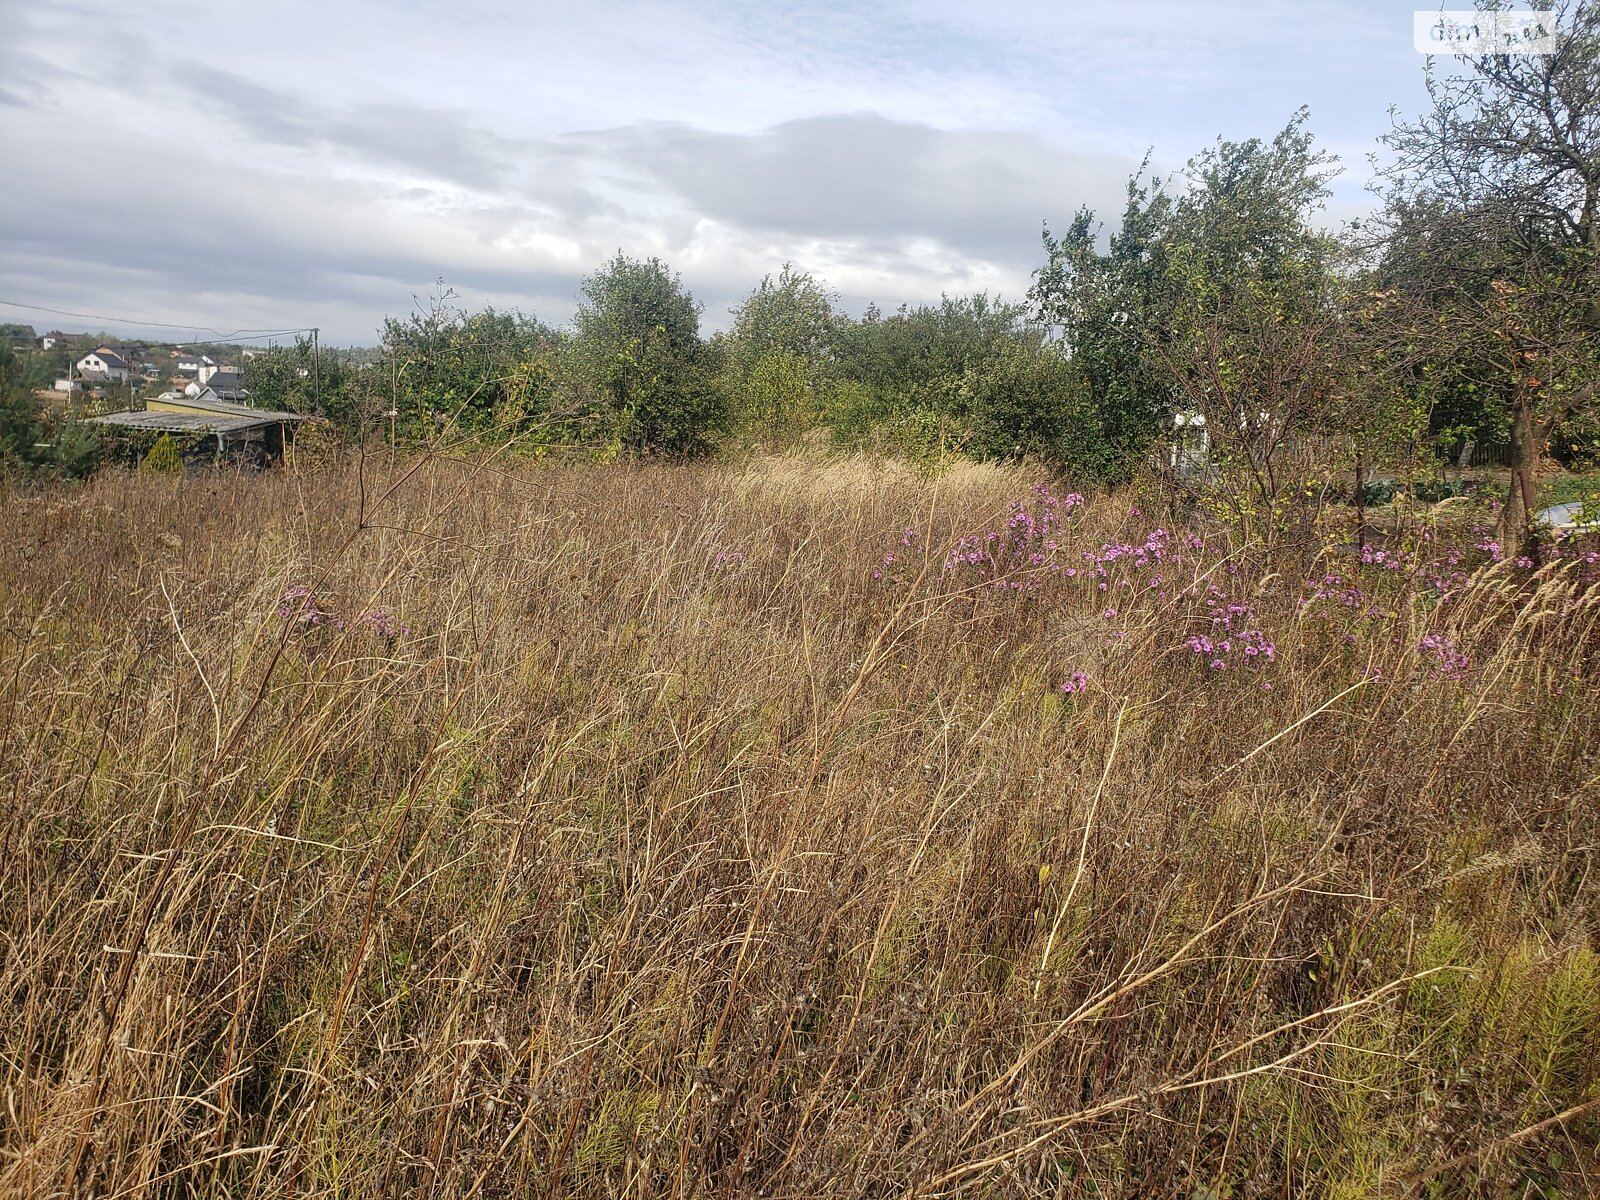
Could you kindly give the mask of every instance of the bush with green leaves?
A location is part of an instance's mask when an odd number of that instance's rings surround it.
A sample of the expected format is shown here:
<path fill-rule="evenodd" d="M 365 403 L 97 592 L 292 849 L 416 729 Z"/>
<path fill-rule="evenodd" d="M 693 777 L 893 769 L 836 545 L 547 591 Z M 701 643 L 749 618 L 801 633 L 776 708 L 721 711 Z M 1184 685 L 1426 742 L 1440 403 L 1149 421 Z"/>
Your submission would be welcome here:
<path fill-rule="evenodd" d="M 140 462 L 139 470 L 144 474 L 168 475 L 181 473 L 184 465 L 182 455 L 176 442 L 170 434 L 163 433 Z"/>
<path fill-rule="evenodd" d="M 310 338 L 300 337 L 291 345 L 269 347 L 251 356 L 245 371 L 245 380 L 253 403 L 265 408 L 326 417 L 342 428 L 353 429 L 359 424 L 362 408 L 378 408 L 375 402 L 363 406 L 356 386 L 362 377 L 348 351 L 313 345 Z M 382 409 L 386 409 L 392 398 L 384 395 Z"/>
<path fill-rule="evenodd" d="M 945 297 L 938 306 L 904 307 L 887 317 L 871 307 L 861 320 L 841 323 L 836 339 L 835 369 L 843 385 L 829 391 L 822 417 L 836 439 L 847 446 L 875 444 L 920 459 L 934 452 L 987 460 L 1029 457 L 1059 466 L 1071 462 L 1077 441 L 1075 378 L 1060 347 L 1047 340 L 1043 327 L 1029 320 L 1025 308 L 978 294 L 962 298 Z"/>
<path fill-rule="evenodd" d="M 734 321 L 724 340 L 723 386 L 726 392 L 726 433 L 731 440 L 757 443 L 770 450 L 787 448 L 822 422 L 827 394 L 836 376 L 835 343 L 840 321 L 834 310 L 835 297 L 810 275 L 786 263 L 777 278 L 768 275 L 732 313 Z"/>
<path fill-rule="evenodd" d="M 575 320 L 576 332 L 565 360 L 566 380 L 581 407 L 593 413 L 614 450 L 689 455 L 710 449 L 724 413 L 723 395 L 715 385 L 716 355 L 699 336 L 699 308 L 677 274 L 658 259 L 636 260 L 619 253 L 605 267 L 584 279 Z"/>
<path fill-rule="evenodd" d="M 407 319 L 388 318 L 384 326 L 382 356 L 370 369 L 373 412 L 395 411 L 399 436 L 426 439 L 445 431 L 495 439 L 530 434 L 543 427 L 551 413 L 554 380 L 562 338 L 531 315 L 488 308 L 471 313 L 454 305 L 455 293 L 445 289 Z"/>

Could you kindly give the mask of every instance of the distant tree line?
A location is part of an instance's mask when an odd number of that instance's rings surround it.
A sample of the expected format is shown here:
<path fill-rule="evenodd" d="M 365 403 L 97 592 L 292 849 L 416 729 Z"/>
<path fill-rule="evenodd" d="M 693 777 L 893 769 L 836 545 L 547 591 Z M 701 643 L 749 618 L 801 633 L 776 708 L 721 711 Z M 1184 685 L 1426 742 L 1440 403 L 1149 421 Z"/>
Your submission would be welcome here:
<path fill-rule="evenodd" d="M 441 292 L 407 318 L 387 320 L 380 350 L 356 364 L 327 349 L 315 357 L 309 340 L 269 349 L 249 360 L 248 381 L 256 403 L 324 415 L 348 430 L 380 428 L 403 442 L 443 436 L 514 440 L 528 449 L 572 448 L 601 457 L 630 453 L 694 455 L 739 445 L 782 450 L 821 430 L 838 446 L 866 446 L 915 455 L 942 452 L 984 457 L 1062 456 L 1071 444 L 1064 355 L 1025 306 L 977 296 L 884 314 L 872 308 L 859 320 L 843 314 L 823 283 L 790 265 L 762 281 L 734 312 L 729 330 L 706 337 L 698 305 L 677 274 L 658 258 L 636 259 L 620 253 L 584 281 L 571 330 L 556 329 L 522 313 L 455 308 L 453 293 Z"/>

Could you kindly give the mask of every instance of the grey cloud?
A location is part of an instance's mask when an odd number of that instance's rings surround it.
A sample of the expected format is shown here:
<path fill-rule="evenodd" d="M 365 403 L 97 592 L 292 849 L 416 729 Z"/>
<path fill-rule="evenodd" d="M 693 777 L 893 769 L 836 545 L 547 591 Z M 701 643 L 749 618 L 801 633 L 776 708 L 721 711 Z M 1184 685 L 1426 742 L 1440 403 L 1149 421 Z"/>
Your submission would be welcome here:
<path fill-rule="evenodd" d="M 34 182 L 27 205 L 7 205 L 0 231 L 0 294 L 29 302 L 160 320 L 173 313 L 204 312 L 206 325 L 323 325 L 332 339 L 370 343 L 383 314 L 408 311 L 411 296 L 441 277 L 482 303 L 530 308 L 547 319 L 565 317 L 581 271 L 524 254 L 496 254 L 459 213 L 407 221 L 390 219 L 398 194 L 351 181 L 295 179 L 237 167 L 198 187 L 175 182 L 163 170 L 140 167 L 155 156 L 132 144 L 112 147 L 101 163 L 120 179 L 117 192 L 92 185 L 90 167 L 54 169 L 43 146 L 22 145 L 15 166 Z M 538 225 L 538 214 L 503 211 L 487 220 L 496 229 L 516 219 Z M 330 312 L 365 311 L 365 323 L 333 328 Z"/>
<path fill-rule="evenodd" d="M 0 69 L 6 80 L 5 86 L 0 86 L 0 102 L 21 108 L 44 110 L 60 107 L 55 93 L 64 85 L 71 86 L 90 81 L 90 77 L 69 61 L 55 62 L 25 46 L 18 44 L 5 49 Z"/>
<path fill-rule="evenodd" d="M 308 149 L 329 148 L 345 152 L 363 161 L 407 168 L 470 187 L 496 186 L 504 182 L 519 154 L 527 152 L 528 144 L 496 135 L 474 123 L 467 113 L 418 107 L 376 103 L 334 108 L 314 105 L 282 89 L 265 86 L 232 72 L 203 64 L 183 66 L 170 77 L 171 85 L 224 114 L 253 137 L 272 144 Z"/>
<path fill-rule="evenodd" d="M 1063 224 L 1082 202 L 1107 212 L 1119 209 L 1125 180 L 1136 164 L 1116 157 L 1073 154 L 1030 135 L 989 131 L 950 131 L 870 113 L 797 119 L 754 134 L 721 133 L 665 122 L 591 134 L 593 144 L 660 182 L 695 211 L 742 229 L 843 241 L 870 240 L 879 252 L 928 240 L 962 252 L 1013 264 L 1038 258 L 1040 225 L 1047 219 Z"/>
<path fill-rule="evenodd" d="M 762 274 L 791 258 L 841 288 L 848 307 L 932 300 L 941 292 L 997 286 L 1013 297 L 1039 259 L 1040 221 L 1065 222 L 1081 202 L 1112 211 L 1132 163 L 1072 154 L 1027 135 L 951 131 L 866 114 L 794 121 L 746 136 L 681 125 L 647 124 L 488 151 L 465 137 L 463 150 L 450 144 L 456 130 L 472 128 L 459 114 L 439 114 L 431 134 L 408 143 L 419 118 L 409 110 L 371 106 L 330 111 L 326 116 L 288 94 L 208 68 L 188 75 L 189 94 L 227 92 L 226 112 L 260 143 L 348 149 L 370 163 L 416 160 L 440 175 L 509 178 L 499 187 L 411 186 L 269 168 L 272 158 L 237 150 L 228 169 L 172 175 L 170 143 L 137 137 L 116 141 L 96 165 L 60 161 L 43 134 L 19 142 L 12 167 L 30 182 L 25 206 L 12 196 L 0 236 L 0 282 L 13 299 L 158 319 L 176 313 L 206 315 L 205 324 L 322 325 L 329 339 L 370 342 L 383 313 L 403 313 L 442 276 L 470 303 L 519 307 L 552 321 L 567 319 L 580 279 L 615 251 L 661 255 L 682 271 L 713 327 Z M 95 184 L 101 177 L 118 179 L 115 191 Z"/>

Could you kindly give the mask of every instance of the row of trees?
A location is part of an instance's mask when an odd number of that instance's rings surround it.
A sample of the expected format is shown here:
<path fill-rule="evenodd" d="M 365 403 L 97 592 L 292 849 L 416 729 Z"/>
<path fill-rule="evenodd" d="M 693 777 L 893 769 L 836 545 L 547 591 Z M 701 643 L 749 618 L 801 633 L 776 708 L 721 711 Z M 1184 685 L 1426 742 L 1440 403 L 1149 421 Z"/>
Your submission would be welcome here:
<path fill-rule="evenodd" d="M 521 313 L 461 310 L 443 289 L 406 318 L 387 320 L 380 352 L 361 364 L 305 341 L 269 350 L 250 361 L 248 382 L 257 403 L 325 415 L 350 430 L 375 422 L 402 440 L 450 435 L 515 439 L 525 446 L 569 446 L 600 453 L 645 452 L 692 454 L 735 443 L 782 449 L 823 428 L 845 445 L 873 442 L 898 452 L 1061 456 L 1068 445 L 1066 358 L 1023 304 L 999 304 L 982 295 L 849 319 L 822 283 L 789 265 L 765 280 L 736 308 L 728 331 L 703 337 L 698 306 L 677 275 L 658 259 L 639 260 L 620 254 L 584 282 L 572 330 L 557 330 Z"/>
<path fill-rule="evenodd" d="M 1037 278 L 1033 300 L 1061 330 L 1111 473 L 1135 458 L 1170 416 L 1203 418 L 1213 455 L 1238 503 L 1275 503 L 1305 475 L 1293 451 L 1316 445 L 1321 468 L 1341 457 L 1382 462 L 1461 440 L 1508 442 L 1514 478 L 1504 516 L 1508 530 L 1522 527 L 1533 500 L 1532 469 L 1546 446 L 1585 459 L 1600 455 L 1596 397 L 1600 365 L 1600 5 L 1581 2 L 1546 5 L 1559 32 L 1557 53 L 1545 56 L 1489 55 L 1428 68 L 1429 108 L 1418 120 L 1397 122 L 1383 139 L 1387 160 L 1374 185 L 1381 206 L 1376 216 L 1335 238 L 1318 223 L 1335 165 L 1315 150 L 1302 110 L 1271 143 L 1222 141 L 1187 164 L 1184 189 L 1170 191 L 1143 171 L 1131 182 L 1121 224 L 1101 250 L 1094 213 L 1082 212 L 1060 238 L 1046 237 L 1048 262 Z"/>

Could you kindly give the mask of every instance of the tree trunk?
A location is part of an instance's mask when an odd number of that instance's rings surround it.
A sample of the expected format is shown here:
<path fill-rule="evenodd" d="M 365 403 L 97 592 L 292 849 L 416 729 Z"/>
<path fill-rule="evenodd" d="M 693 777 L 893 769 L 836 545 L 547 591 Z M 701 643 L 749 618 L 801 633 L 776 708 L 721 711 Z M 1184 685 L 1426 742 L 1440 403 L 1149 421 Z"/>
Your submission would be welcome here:
<path fill-rule="evenodd" d="M 1534 477 L 1539 457 L 1539 439 L 1525 393 L 1519 388 L 1518 403 L 1512 429 L 1510 449 L 1510 464 L 1512 476 L 1500 523 L 1501 542 L 1508 552 L 1513 544 L 1525 546 L 1531 539 L 1535 505 Z"/>

